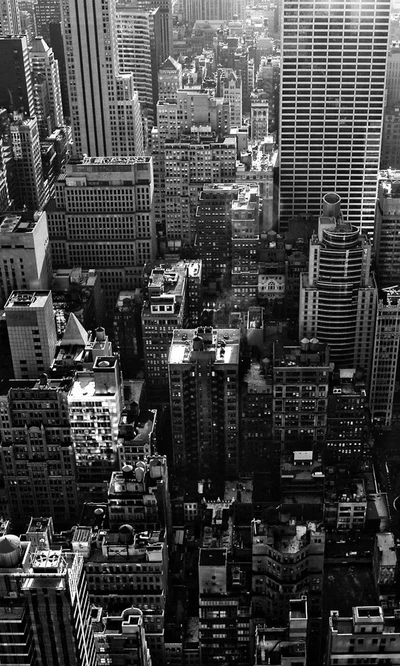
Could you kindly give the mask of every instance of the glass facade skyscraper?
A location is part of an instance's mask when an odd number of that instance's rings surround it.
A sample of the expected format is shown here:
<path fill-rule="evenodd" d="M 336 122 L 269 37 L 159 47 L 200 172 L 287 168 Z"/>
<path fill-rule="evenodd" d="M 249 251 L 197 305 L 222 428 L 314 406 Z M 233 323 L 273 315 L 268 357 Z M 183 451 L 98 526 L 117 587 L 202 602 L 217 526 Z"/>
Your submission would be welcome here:
<path fill-rule="evenodd" d="M 389 0 L 284 0 L 282 23 L 282 54 L 280 148 L 280 231 L 286 230 L 288 220 L 295 215 L 320 215 L 323 194 L 334 191 L 341 196 L 343 218 L 365 231 L 373 228 L 384 99 L 390 4 Z"/>

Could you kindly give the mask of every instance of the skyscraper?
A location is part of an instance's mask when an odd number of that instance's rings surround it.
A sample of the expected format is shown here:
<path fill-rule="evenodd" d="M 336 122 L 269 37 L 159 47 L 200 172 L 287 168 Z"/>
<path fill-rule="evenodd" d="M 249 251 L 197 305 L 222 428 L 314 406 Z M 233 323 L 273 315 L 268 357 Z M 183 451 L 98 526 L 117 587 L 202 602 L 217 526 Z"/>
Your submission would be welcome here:
<path fill-rule="evenodd" d="M 70 108 L 74 142 L 75 155 L 105 156 L 142 154 L 139 137 L 132 143 L 132 138 L 137 129 L 137 118 L 139 110 L 138 96 L 134 88 L 132 75 L 120 75 L 118 67 L 116 25 L 116 0 L 84 0 L 78 3 L 73 0 L 68 0 L 62 4 L 62 15 L 64 30 Z"/>
<path fill-rule="evenodd" d="M 6 108 L 8 112 L 16 112 L 24 114 L 24 116 L 33 116 L 35 112 L 32 81 L 27 40 L 26 36 L 14 37 L 8 37 L 0 38 L 0 60 L 2 64 L 0 75 L 0 105 Z"/>
<path fill-rule="evenodd" d="M 235 476 L 238 472 L 239 460 L 239 397 L 238 393 L 239 375 L 239 331 L 235 329 L 217 329 L 208 326 L 195 329 L 183 329 L 174 331 L 169 357 L 169 365 L 171 416 L 173 439 L 173 455 L 175 467 L 196 478 L 217 475 Z"/>
<path fill-rule="evenodd" d="M 299 214 L 319 215 L 322 195 L 330 191 L 336 191 L 342 199 L 344 220 L 360 226 L 364 230 L 373 230 L 376 183 L 379 161 L 384 99 L 390 0 L 299 0 L 285 0 L 283 9 L 280 145 L 280 228 L 285 231 L 289 217 Z"/>
<path fill-rule="evenodd" d="M 134 289 L 140 286 L 143 266 L 156 257 L 156 246 L 153 195 L 153 176 L 152 159 L 148 157 L 84 158 L 81 163 L 69 164 L 65 173 L 60 176 L 56 185 L 55 201 L 50 203 L 48 211 L 48 220 L 53 262 L 56 267 L 78 266 L 97 269 L 104 285 L 108 309 L 112 312 L 119 293 L 123 289 Z"/>
<path fill-rule="evenodd" d="M 64 124 L 60 82 L 58 64 L 53 51 L 41 37 L 36 37 L 32 42 L 29 54 L 30 63 L 31 67 L 34 91 L 35 114 L 37 117 L 41 140 L 44 139 L 56 128 Z M 44 87 L 44 95 L 40 95 L 40 91 L 42 86 Z"/>
<path fill-rule="evenodd" d="M 0 36 L 15 35 L 20 33 L 20 22 L 19 13 L 18 0 L 0 0 Z"/>
<path fill-rule="evenodd" d="M 15 379 L 37 379 L 41 373 L 48 372 L 54 358 L 57 337 L 51 292 L 45 291 L 13 291 L 4 307 L 13 364 Z"/>
<path fill-rule="evenodd" d="M 334 193 L 329 193 L 324 198 L 324 215 L 319 218 L 318 235 L 314 235 L 310 242 L 309 267 L 308 274 L 302 273 L 300 287 L 300 312 L 299 319 L 300 337 L 315 338 L 330 345 L 330 359 L 343 368 L 361 368 L 365 374 L 368 387 L 371 368 L 377 296 L 376 282 L 371 271 L 371 243 L 356 227 L 343 219 L 340 210 L 340 197 Z"/>
<path fill-rule="evenodd" d="M 161 59 L 159 35 L 161 30 L 160 13 L 159 8 L 138 9 L 137 2 L 125 0 L 117 4 L 116 23 L 119 69 L 120 73 L 129 74 L 133 73 L 135 87 L 138 92 L 140 105 L 148 126 L 148 132 L 153 127 L 155 118 L 155 106 L 157 102 L 157 81 L 158 69 L 161 63 Z"/>

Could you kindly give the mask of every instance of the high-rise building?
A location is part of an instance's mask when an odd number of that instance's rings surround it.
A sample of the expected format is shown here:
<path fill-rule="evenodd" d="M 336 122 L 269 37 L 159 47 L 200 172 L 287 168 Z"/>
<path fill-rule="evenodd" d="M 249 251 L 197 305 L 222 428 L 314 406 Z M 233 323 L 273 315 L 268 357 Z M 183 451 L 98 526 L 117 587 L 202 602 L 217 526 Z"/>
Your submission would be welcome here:
<path fill-rule="evenodd" d="M 0 216 L 0 250 L 1 254 L 0 269 L 0 303 L 2 307 L 13 290 L 44 290 L 50 288 L 52 273 L 50 249 L 48 235 L 46 212 L 37 212 L 35 213 L 8 214 Z"/>
<path fill-rule="evenodd" d="M 196 211 L 197 243 L 200 257 L 203 263 L 203 279 L 210 284 L 220 288 L 227 287 L 230 283 L 231 278 L 232 256 L 232 208 L 233 202 L 238 200 L 242 188 L 238 184 L 222 184 L 204 185 L 203 189 L 199 196 L 198 205 Z"/>
<path fill-rule="evenodd" d="M 380 172 L 379 176 L 374 239 L 374 246 L 376 257 L 377 279 L 380 287 L 390 287 L 400 282 L 400 171 L 388 169 Z"/>
<path fill-rule="evenodd" d="M 25 36 L 10 36 L 0 38 L 0 59 L 2 63 L 0 78 L 0 106 L 5 107 L 9 113 L 14 112 L 23 114 L 23 117 L 34 116 L 35 110 L 32 81 L 27 40 Z"/>
<path fill-rule="evenodd" d="M 240 19 L 245 18 L 246 0 L 183 0 L 182 6 L 183 16 L 183 21 L 193 24 L 196 20 L 213 20 L 230 21 L 236 14 Z"/>
<path fill-rule="evenodd" d="M 236 140 L 232 137 L 228 137 L 221 141 L 215 139 L 205 140 L 199 143 L 195 136 L 184 137 L 178 142 L 166 141 L 163 147 L 164 173 L 163 188 L 164 192 L 163 199 L 165 214 L 165 230 L 168 246 L 171 250 L 180 249 L 182 245 L 194 243 L 196 235 L 196 210 L 198 203 L 198 196 L 203 189 L 205 183 L 232 183 L 235 177 L 236 163 Z"/>
<path fill-rule="evenodd" d="M 44 178 L 38 123 L 36 117 L 14 120 L 10 126 L 12 147 L 13 163 L 13 170 L 16 183 L 16 200 L 14 204 L 17 209 L 23 210 L 25 207 L 32 210 L 42 209 L 47 202 L 48 198 L 48 188 Z"/>
<path fill-rule="evenodd" d="M 67 69 L 70 110 L 72 122 L 75 155 L 104 156 L 125 156 L 142 154 L 142 140 L 139 102 L 134 86 L 132 74 L 121 75 L 118 68 L 118 59 L 116 25 L 116 0 L 110 0 L 106 2 L 86 0 L 78 3 L 72 0 L 62 3 L 62 20 L 64 28 L 65 50 L 67 57 Z"/>
<path fill-rule="evenodd" d="M 173 101 L 177 101 L 177 91 L 182 88 L 182 65 L 170 56 L 160 65 L 158 72 L 158 97 L 159 101 L 171 100 Z"/>
<path fill-rule="evenodd" d="M 382 136 L 381 158 L 380 165 L 381 169 L 386 169 L 388 170 L 400 168 L 400 148 L 398 142 L 398 138 L 400 126 L 400 104 L 396 104 L 385 109 Z"/>
<path fill-rule="evenodd" d="M 120 291 L 124 289 L 133 290 L 140 286 L 143 266 L 148 262 L 154 260 L 156 252 L 156 241 L 153 199 L 153 178 L 152 159 L 147 157 L 84 158 L 80 163 L 67 165 L 66 173 L 60 176 L 56 184 L 56 195 L 47 208 L 49 232 L 54 267 L 79 266 L 83 268 L 95 268 L 99 273 L 105 293 L 108 311 L 112 313 Z"/>
<path fill-rule="evenodd" d="M 50 24 L 59 24 L 61 20 L 61 9 L 59 0 L 42 0 L 34 5 L 34 9 L 36 25 L 36 35 L 43 38 L 48 43 L 50 43 Z"/>
<path fill-rule="evenodd" d="M 68 664 L 72 666 L 94 666 L 97 662 L 94 645 L 94 639 L 90 619 L 90 605 L 82 556 L 61 549 L 53 550 L 44 550 L 38 549 L 32 552 L 29 569 L 20 581 L 20 594 L 26 598 L 31 619 L 34 638 L 38 648 L 38 663 Z"/>
<path fill-rule="evenodd" d="M 371 271 L 371 243 L 356 227 L 342 217 L 340 209 L 340 198 L 337 194 L 331 193 L 324 196 L 324 214 L 319 219 L 318 235 L 314 234 L 310 243 L 309 266 L 308 273 L 301 276 L 299 326 L 301 338 L 316 338 L 330 346 L 330 359 L 341 367 L 361 368 L 364 372 L 368 388 L 370 378 L 377 297 L 377 290 L 374 277 Z"/>
<path fill-rule="evenodd" d="M 43 374 L 39 380 L 14 380 L 3 390 L 0 397 L 2 446 L 0 452 L 8 511 L 15 525 L 23 528 L 32 514 L 53 516 L 57 524 L 67 528 L 78 518 L 77 480 L 74 449 L 73 451 L 67 398 L 71 383 L 71 379 L 49 380 Z"/>
<path fill-rule="evenodd" d="M 303 338 L 299 346 L 285 346 L 275 343 L 273 349 L 273 359 L 272 368 L 274 389 L 273 410 L 273 440 L 280 442 L 282 451 L 290 453 L 296 449 L 308 450 L 308 454 L 303 459 L 313 460 L 311 453 L 314 447 L 321 447 L 325 441 L 327 420 L 328 388 L 331 369 L 329 347 L 315 339 L 309 340 Z"/>
<path fill-rule="evenodd" d="M 161 31 L 157 38 L 160 40 L 160 46 L 161 62 L 167 59 L 172 54 L 173 46 L 173 39 L 172 24 L 173 20 L 172 15 L 172 0 L 137 0 L 138 6 L 142 9 L 159 8 L 160 12 L 160 23 Z"/>
<path fill-rule="evenodd" d="M 58 63 L 54 56 L 53 49 L 47 45 L 43 38 L 35 37 L 32 42 L 29 51 L 29 56 L 32 74 L 34 94 L 35 114 L 37 118 L 40 137 L 43 140 L 64 123 L 60 83 Z"/>
<path fill-rule="evenodd" d="M 5 156 L 6 152 L 5 146 L 2 138 L 0 136 L 0 211 L 2 212 L 8 209 L 10 205 L 10 200 L 8 183 L 7 174 L 7 168 Z"/>
<path fill-rule="evenodd" d="M 232 201 L 231 216 L 232 252 L 231 278 L 232 294 L 237 300 L 248 306 L 256 302 L 259 269 L 257 261 L 258 257 L 260 233 L 260 221 L 259 217 L 260 207 L 260 199 L 258 185 L 249 185 L 239 190 L 238 199 Z"/>
<path fill-rule="evenodd" d="M 377 175 L 379 164 L 389 26 L 390 0 L 340 0 L 322 4 L 316 0 L 285 0 L 283 10 L 281 47 L 283 55 L 281 79 L 280 131 L 280 228 L 286 231 L 288 219 L 298 214 L 320 215 L 322 196 L 327 192 L 336 191 L 342 199 L 345 220 L 366 230 L 373 230 Z"/>
<path fill-rule="evenodd" d="M 367 414 L 368 400 L 363 373 L 353 368 L 343 368 L 332 372 L 330 388 L 328 398 L 328 412 L 324 459 L 327 465 L 367 458 L 369 445 L 367 435 L 367 428 L 368 418 Z"/>
<path fill-rule="evenodd" d="M 400 101 L 400 45 L 398 42 L 392 44 L 389 50 L 387 63 L 386 84 L 387 95 L 386 102 L 387 107 L 391 107 L 398 104 Z"/>
<path fill-rule="evenodd" d="M 187 266 L 185 262 L 179 262 L 168 268 L 162 265 L 152 270 L 147 287 L 147 298 L 144 303 L 142 313 L 142 325 L 144 352 L 146 385 L 152 404 L 162 402 L 168 402 L 168 356 L 174 330 L 185 326 L 187 319 Z"/>
<path fill-rule="evenodd" d="M 0 36 L 15 35 L 20 35 L 20 24 L 18 0 L 0 0 Z"/>
<path fill-rule="evenodd" d="M 175 468 L 195 478 L 222 476 L 236 476 L 239 466 L 239 332 L 235 329 L 217 329 L 208 326 L 195 329 L 183 329 L 174 331 L 169 357 L 169 365 L 171 416 L 173 441 L 173 459 Z"/>
<path fill-rule="evenodd" d="M 147 131 L 151 131 L 155 121 L 156 104 L 158 100 L 157 77 L 158 69 L 161 63 L 161 46 L 159 37 L 161 31 L 160 12 L 159 8 L 139 9 L 137 0 L 122 0 L 117 4 L 116 21 L 116 33 L 117 37 L 119 72 L 123 74 L 133 74 L 134 85 L 137 91 L 142 113 L 146 118 Z"/>
<path fill-rule="evenodd" d="M 142 610 L 147 643 L 154 662 L 163 666 L 165 657 L 165 610 L 168 591 L 168 556 L 167 543 L 164 531 L 160 530 L 141 532 L 134 529 L 134 514 L 130 523 L 122 525 L 116 530 L 111 531 L 83 526 L 77 526 L 72 539 L 72 549 L 84 555 L 90 599 L 92 603 L 101 605 L 109 614 L 120 613 L 131 605 Z"/>
<path fill-rule="evenodd" d="M 116 350 L 119 354 L 124 373 L 124 379 L 134 378 L 140 365 L 140 361 L 143 357 L 143 348 L 141 318 L 141 314 L 143 299 L 139 289 L 135 291 L 121 291 L 118 296 L 114 311 L 113 323 L 114 331 L 114 341 L 116 345 Z"/>
<path fill-rule="evenodd" d="M 400 340 L 400 288 L 385 288 L 382 293 L 383 298 L 378 300 L 376 316 L 376 323 L 374 339 L 374 347 L 372 363 L 370 395 L 370 409 L 371 419 L 379 424 L 387 427 L 391 425 Z"/>
<path fill-rule="evenodd" d="M 57 338 L 53 304 L 51 292 L 47 291 L 13 291 L 7 301 L 4 307 L 13 365 L 15 379 L 36 379 L 44 372 L 48 372 L 54 358 Z"/>

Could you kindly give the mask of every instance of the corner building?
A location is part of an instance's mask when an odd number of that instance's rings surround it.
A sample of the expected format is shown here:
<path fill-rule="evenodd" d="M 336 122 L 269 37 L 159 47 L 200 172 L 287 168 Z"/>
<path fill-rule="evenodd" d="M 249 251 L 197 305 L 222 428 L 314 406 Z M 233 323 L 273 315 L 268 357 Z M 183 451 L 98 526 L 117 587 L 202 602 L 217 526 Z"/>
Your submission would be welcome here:
<path fill-rule="evenodd" d="M 194 329 L 175 330 L 169 356 L 169 365 L 171 416 L 173 440 L 173 458 L 175 467 L 196 478 L 222 476 L 234 476 L 238 473 L 239 454 L 239 331 L 235 329 L 226 329 L 216 330 L 208 326 Z"/>
<path fill-rule="evenodd" d="M 287 220 L 298 214 L 319 215 L 322 193 L 334 190 L 342 197 L 344 214 L 350 223 L 360 225 L 363 230 L 373 230 L 376 184 L 379 163 L 389 25 L 390 0 L 284 0 L 281 45 L 282 53 L 280 140 L 280 231 L 287 230 Z"/>

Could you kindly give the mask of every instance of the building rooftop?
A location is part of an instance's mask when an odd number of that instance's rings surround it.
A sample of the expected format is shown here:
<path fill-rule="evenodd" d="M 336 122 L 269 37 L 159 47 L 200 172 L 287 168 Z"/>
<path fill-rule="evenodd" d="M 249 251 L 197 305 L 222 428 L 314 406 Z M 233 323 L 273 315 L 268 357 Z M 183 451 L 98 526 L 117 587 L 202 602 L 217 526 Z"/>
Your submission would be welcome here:
<path fill-rule="evenodd" d="M 222 548 L 213 549 L 209 548 L 200 548 L 200 555 L 199 562 L 200 566 L 221 567 L 225 567 L 227 563 L 227 551 Z"/>
<path fill-rule="evenodd" d="M 1 235 L 12 233 L 18 234 L 31 233 L 36 227 L 40 219 L 44 215 L 44 211 L 37 211 L 35 212 L 31 211 L 24 213 L 10 213 L 0 216 L 0 239 L 1 241 Z"/>
<path fill-rule="evenodd" d="M 212 329 L 212 327 L 207 326 L 194 329 L 179 329 L 174 331 L 169 356 L 169 364 L 185 364 L 192 363 L 201 358 L 211 358 L 212 362 L 218 365 L 227 365 L 229 364 L 238 365 L 239 361 L 239 355 L 240 333 L 238 329 Z"/>
<path fill-rule="evenodd" d="M 379 564 L 382 566 L 396 567 L 397 563 L 396 547 L 395 543 L 394 536 L 391 532 L 384 532 L 382 533 L 377 533 L 376 536 L 377 547 L 379 552 Z"/>
<path fill-rule="evenodd" d="M 51 291 L 24 291 L 21 290 L 17 291 L 13 291 L 5 304 L 5 309 L 15 308 L 34 309 L 43 308 L 51 295 Z"/>

